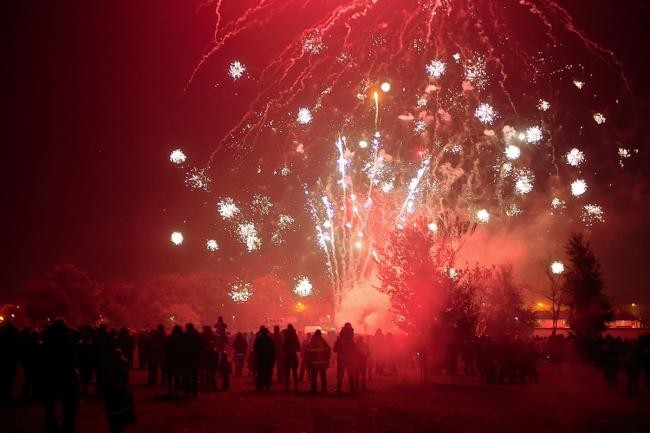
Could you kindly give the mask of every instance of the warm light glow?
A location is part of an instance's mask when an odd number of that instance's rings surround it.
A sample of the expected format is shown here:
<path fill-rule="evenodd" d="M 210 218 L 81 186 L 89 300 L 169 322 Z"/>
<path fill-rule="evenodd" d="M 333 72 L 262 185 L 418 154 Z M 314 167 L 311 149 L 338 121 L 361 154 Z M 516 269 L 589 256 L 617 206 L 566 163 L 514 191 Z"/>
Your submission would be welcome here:
<path fill-rule="evenodd" d="M 212 239 L 206 241 L 206 246 L 207 250 L 213 252 L 218 250 L 219 248 L 219 246 L 216 240 Z"/>
<path fill-rule="evenodd" d="M 364 149 L 368 147 L 368 142 L 365 140 L 360 140 L 358 145 L 359 145 L 360 148 Z"/>
<path fill-rule="evenodd" d="M 436 223 L 434 222 L 432 222 L 428 224 L 428 228 L 431 232 L 436 233 L 438 231 L 438 227 Z"/>
<path fill-rule="evenodd" d="M 294 288 L 293 291 L 297 296 L 303 297 L 310 296 L 313 291 L 313 287 L 309 279 L 303 276 L 298 279 Z"/>
<path fill-rule="evenodd" d="M 489 212 L 485 209 L 480 209 L 482 210 L 477 211 L 476 216 L 477 220 L 481 223 L 488 223 L 490 218 L 490 216 Z"/>
<path fill-rule="evenodd" d="M 299 302 L 295 304 L 295 311 L 301 313 L 305 311 L 306 311 L 307 308 L 305 304 L 301 302 Z"/>
<path fill-rule="evenodd" d="M 558 275 L 563 273 L 565 269 L 565 267 L 563 263 L 559 261 L 556 261 L 551 264 L 550 268 L 552 273 Z"/>
<path fill-rule="evenodd" d="M 360 241 L 356 241 L 355 244 L 355 248 L 357 249 L 361 249 L 363 247 L 363 243 Z"/>
<path fill-rule="evenodd" d="M 178 231 L 174 231 L 171 235 L 170 238 L 171 242 L 175 245 L 177 245 L 177 246 L 182 244 L 184 240 L 183 234 L 182 233 Z"/>
<path fill-rule="evenodd" d="M 391 89 L 391 85 L 389 82 L 385 82 L 381 84 L 381 89 L 384 93 L 388 93 Z"/>
<path fill-rule="evenodd" d="M 179 149 L 174 149 L 171 153 L 169 158 L 172 163 L 179 165 L 185 162 L 186 160 L 186 156 L 183 151 Z"/>

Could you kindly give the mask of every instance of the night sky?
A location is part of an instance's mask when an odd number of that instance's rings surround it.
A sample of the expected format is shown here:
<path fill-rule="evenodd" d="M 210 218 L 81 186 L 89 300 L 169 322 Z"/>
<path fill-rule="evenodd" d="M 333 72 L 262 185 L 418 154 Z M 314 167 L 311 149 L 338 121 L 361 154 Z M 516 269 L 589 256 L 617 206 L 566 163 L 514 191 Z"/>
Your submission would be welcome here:
<path fill-rule="evenodd" d="M 169 247 L 169 234 L 192 208 L 201 207 L 201 201 L 188 194 L 178 171 L 169 168 L 168 152 L 177 147 L 188 149 L 196 160 L 206 160 L 224 128 L 235 120 L 238 102 L 221 98 L 204 77 L 185 95 L 184 85 L 212 37 L 214 19 L 212 7 L 197 8 L 202 1 L 135 1 L 4 1 L 0 13 L 3 31 L 2 82 L 3 90 L 2 225 L 4 232 L 0 302 L 16 294 L 21 282 L 55 263 L 72 262 L 87 270 L 97 279 L 142 281 L 160 273 L 218 269 L 222 260 Z M 572 11 L 575 21 L 598 42 L 612 49 L 622 62 L 631 83 L 634 103 L 628 105 L 630 121 L 621 127 L 630 147 L 640 151 L 613 180 L 616 191 L 607 198 L 607 223 L 594 228 L 590 237 L 604 268 L 608 292 L 618 302 L 650 303 L 648 284 L 650 232 L 648 225 L 649 200 L 648 146 L 650 142 L 648 123 L 650 59 L 650 9 L 643 1 L 561 1 Z M 238 52 L 235 47 L 228 47 L 225 56 Z"/>

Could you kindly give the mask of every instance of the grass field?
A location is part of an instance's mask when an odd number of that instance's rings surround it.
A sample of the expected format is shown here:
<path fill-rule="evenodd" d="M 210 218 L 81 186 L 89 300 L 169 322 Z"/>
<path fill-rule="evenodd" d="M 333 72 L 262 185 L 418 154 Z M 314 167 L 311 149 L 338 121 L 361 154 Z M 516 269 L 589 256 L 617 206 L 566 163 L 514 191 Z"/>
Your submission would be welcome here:
<path fill-rule="evenodd" d="M 567 366 L 562 377 L 550 365 L 542 365 L 540 384 L 487 385 L 472 377 L 434 376 L 428 384 L 419 383 L 417 371 L 407 370 L 396 376 L 375 376 L 368 392 L 355 396 L 345 394 L 311 395 L 307 391 L 283 393 L 278 385 L 270 394 L 256 394 L 249 378 L 233 379 L 232 390 L 225 392 L 200 393 L 198 397 L 172 400 L 165 397 L 163 389 L 145 387 L 145 372 L 134 372 L 131 388 L 136 398 L 137 424 L 127 428 L 127 432 L 175 433 L 228 432 L 290 433 L 315 432 L 375 432 L 390 433 L 422 432 L 441 433 L 466 432 L 498 433 L 559 432 L 606 432 L 617 433 L 650 432 L 650 395 L 646 392 L 632 397 L 623 392 L 609 392 L 598 371 L 583 367 Z M 0 432 L 41 432 L 43 424 L 43 406 L 18 404 L 0 409 Z M 76 426 L 79 433 L 103 433 L 109 431 L 105 418 L 101 399 L 92 396 L 79 407 Z"/>

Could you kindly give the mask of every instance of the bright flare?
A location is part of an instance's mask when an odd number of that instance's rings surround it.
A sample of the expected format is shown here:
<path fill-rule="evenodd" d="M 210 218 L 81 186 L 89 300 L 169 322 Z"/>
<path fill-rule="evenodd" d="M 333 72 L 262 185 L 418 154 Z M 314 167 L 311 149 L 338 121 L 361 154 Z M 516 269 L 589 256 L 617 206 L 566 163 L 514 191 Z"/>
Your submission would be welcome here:
<path fill-rule="evenodd" d="M 571 191 L 572 195 L 577 197 L 578 196 L 583 195 L 587 190 L 587 185 L 585 181 L 581 179 L 579 179 L 572 182 L 571 187 Z"/>
<path fill-rule="evenodd" d="M 505 154 L 507 158 L 511 160 L 515 160 L 519 158 L 521 154 L 521 150 L 518 146 L 512 145 L 508 145 L 505 150 Z"/>
<path fill-rule="evenodd" d="M 303 107 L 298 110 L 297 118 L 297 122 L 302 125 L 306 125 L 312 122 L 313 118 L 313 116 L 311 112 L 308 108 Z"/>
<path fill-rule="evenodd" d="M 438 78 L 442 77 L 444 74 L 446 69 L 446 65 L 443 61 L 435 59 L 431 61 L 426 67 L 426 71 L 429 77 Z"/>
<path fill-rule="evenodd" d="M 297 281 L 294 287 L 293 291 L 297 296 L 304 297 L 312 295 L 313 291 L 313 287 L 310 281 L 307 277 L 301 276 Z"/>
<path fill-rule="evenodd" d="M 178 165 L 183 164 L 186 160 L 186 156 L 183 151 L 179 149 L 174 149 L 171 153 L 169 158 L 171 162 Z"/>
<path fill-rule="evenodd" d="M 493 107 L 486 103 L 481 103 L 477 108 L 474 113 L 476 118 L 481 122 L 485 124 L 492 124 L 497 114 Z"/>
<path fill-rule="evenodd" d="M 585 160 L 585 153 L 576 148 L 572 148 L 565 156 L 568 165 L 575 167 L 580 166 Z"/>
<path fill-rule="evenodd" d="M 386 82 L 382 83 L 380 88 L 384 93 L 388 93 L 391 89 L 391 85 L 389 82 Z"/>
<path fill-rule="evenodd" d="M 181 232 L 177 231 L 176 231 L 172 233 L 170 237 L 171 242 L 175 245 L 178 246 L 182 244 L 184 240 L 183 234 Z"/>
<path fill-rule="evenodd" d="M 556 275 L 562 274 L 564 272 L 565 268 L 564 264 L 562 262 L 558 261 L 554 261 L 550 266 L 551 272 Z"/>
<path fill-rule="evenodd" d="M 217 251 L 219 248 L 218 242 L 217 241 L 213 239 L 210 239 L 206 241 L 206 247 L 208 251 L 213 252 Z"/>
<path fill-rule="evenodd" d="M 244 74 L 246 71 L 246 67 L 240 61 L 236 60 L 230 64 L 229 69 L 229 75 L 233 80 L 237 80 L 241 78 Z"/>
<path fill-rule="evenodd" d="M 485 209 L 482 209 L 476 212 L 476 218 L 480 223 L 484 223 L 484 224 L 489 222 L 490 216 L 489 212 Z"/>

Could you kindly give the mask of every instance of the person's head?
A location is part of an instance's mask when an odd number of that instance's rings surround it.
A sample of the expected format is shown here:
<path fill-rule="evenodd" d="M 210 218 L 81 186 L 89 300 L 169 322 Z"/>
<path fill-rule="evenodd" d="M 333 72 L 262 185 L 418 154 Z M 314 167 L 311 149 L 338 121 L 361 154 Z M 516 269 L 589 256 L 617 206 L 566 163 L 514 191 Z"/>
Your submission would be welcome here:
<path fill-rule="evenodd" d="M 320 339 L 322 338 L 322 334 L 320 329 L 317 329 L 314 333 L 313 338 Z"/>
<path fill-rule="evenodd" d="M 295 331 L 294 326 L 292 324 L 288 324 L 287 326 L 287 330 L 289 330 L 291 332 Z"/>
<path fill-rule="evenodd" d="M 280 328 L 279 325 L 275 325 L 273 328 L 274 333 L 277 334 L 280 332 Z"/>
<path fill-rule="evenodd" d="M 182 329 L 180 325 L 175 325 L 172 330 L 172 335 L 177 336 L 182 334 Z"/>
<path fill-rule="evenodd" d="M 196 329 L 194 329 L 194 325 L 191 323 L 187 323 L 185 327 L 186 327 L 186 331 L 188 332 L 192 332 Z"/>

